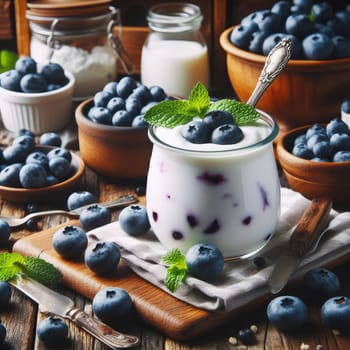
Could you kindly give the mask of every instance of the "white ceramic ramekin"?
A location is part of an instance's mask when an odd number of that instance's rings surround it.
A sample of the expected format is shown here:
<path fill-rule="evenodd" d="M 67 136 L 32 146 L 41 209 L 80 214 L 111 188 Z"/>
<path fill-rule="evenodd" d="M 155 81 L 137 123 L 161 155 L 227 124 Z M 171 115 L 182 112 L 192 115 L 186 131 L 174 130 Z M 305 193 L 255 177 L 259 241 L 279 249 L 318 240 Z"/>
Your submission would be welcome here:
<path fill-rule="evenodd" d="M 40 93 L 27 93 L 10 91 L 0 87 L 0 107 L 1 115 L 4 127 L 10 131 L 15 132 L 25 128 L 39 135 L 46 132 L 54 132 L 62 130 L 69 122 L 72 118 L 72 101 L 75 79 L 71 72 L 65 71 L 66 76 L 69 78 L 69 82 L 61 88 L 53 91 Z"/>

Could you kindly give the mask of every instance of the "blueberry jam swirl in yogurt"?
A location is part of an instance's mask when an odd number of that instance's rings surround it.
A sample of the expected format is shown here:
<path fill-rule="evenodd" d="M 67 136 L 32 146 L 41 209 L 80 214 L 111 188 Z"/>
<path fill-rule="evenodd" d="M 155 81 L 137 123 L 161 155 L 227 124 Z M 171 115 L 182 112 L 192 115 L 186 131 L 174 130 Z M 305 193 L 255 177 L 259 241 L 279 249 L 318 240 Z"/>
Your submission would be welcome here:
<path fill-rule="evenodd" d="M 272 236 L 278 223 L 280 207 L 280 185 L 272 143 L 278 132 L 278 128 L 272 117 L 260 111 L 260 120 L 240 126 L 243 136 L 241 140 L 233 144 L 191 143 L 182 136 L 182 126 L 167 128 L 151 126 L 149 130 L 149 136 L 154 145 L 147 182 L 147 210 L 153 231 L 162 244 L 169 249 L 178 248 L 185 253 L 193 244 L 207 242 L 219 247 L 225 257 L 241 258 L 250 256 L 260 250 Z"/>

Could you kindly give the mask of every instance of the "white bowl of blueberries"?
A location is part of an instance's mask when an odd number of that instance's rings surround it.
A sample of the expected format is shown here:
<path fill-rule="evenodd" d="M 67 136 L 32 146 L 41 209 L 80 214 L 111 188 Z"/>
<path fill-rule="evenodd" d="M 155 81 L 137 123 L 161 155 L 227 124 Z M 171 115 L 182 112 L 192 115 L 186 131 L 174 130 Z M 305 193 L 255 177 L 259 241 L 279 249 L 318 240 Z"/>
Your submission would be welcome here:
<path fill-rule="evenodd" d="M 75 80 L 74 76 L 69 72 L 64 70 L 59 64 L 53 63 L 49 63 L 46 65 L 39 65 L 32 57 L 22 56 L 17 61 L 14 69 L 5 72 L 0 75 L 0 108 L 3 124 L 8 131 L 16 132 L 22 129 L 30 130 L 38 135 L 47 132 L 55 132 L 64 128 L 70 121 L 72 114 L 72 99 Z"/>

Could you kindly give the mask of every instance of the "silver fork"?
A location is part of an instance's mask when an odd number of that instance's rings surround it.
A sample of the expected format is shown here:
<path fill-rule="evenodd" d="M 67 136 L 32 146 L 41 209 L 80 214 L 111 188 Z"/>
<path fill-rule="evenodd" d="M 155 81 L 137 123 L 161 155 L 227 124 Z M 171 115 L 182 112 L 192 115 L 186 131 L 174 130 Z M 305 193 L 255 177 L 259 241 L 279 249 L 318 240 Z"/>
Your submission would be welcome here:
<path fill-rule="evenodd" d="M 29 220 L 38 217 L 58 215 L 62 215 L 71 218 L 78 218 L 81 212 L 88 207 L 95 204 L 90 204 L 75 209 L 70 211 L 62 210 L 51 210 L 35 212 L 29 214 L 21 218 L 4 216 L 0 215 L 0 219 L 6 221 L 12 229 L 13 228 L 21 226 Z M 131 195 L 122 195 L 114 200 L 107 202 L 99 203 L 95 203 L 107 208 L 120 208 L 137 202 L 138 200 L 137 198 Z"/>

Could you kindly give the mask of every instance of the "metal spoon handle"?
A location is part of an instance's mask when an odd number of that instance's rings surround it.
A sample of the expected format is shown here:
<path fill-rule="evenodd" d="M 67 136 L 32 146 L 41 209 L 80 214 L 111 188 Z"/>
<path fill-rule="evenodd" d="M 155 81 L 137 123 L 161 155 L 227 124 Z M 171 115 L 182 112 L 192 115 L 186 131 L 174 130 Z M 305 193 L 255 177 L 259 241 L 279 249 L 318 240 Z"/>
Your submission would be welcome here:
<path fill-rule="evenodd" d="M 287 64 L 291 56 L 291 40 L 288 38 L 284 38 L 270 51 L 267 57 L 265 64 L 261 73 L 257 84 L 252 94 L 246 103 L 254 107 L 255 107 L 257 103 L 267 88 L 279 74 L 284 68 Z"/>

